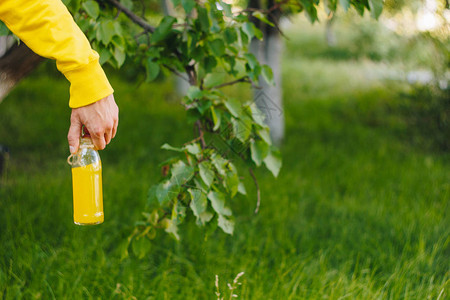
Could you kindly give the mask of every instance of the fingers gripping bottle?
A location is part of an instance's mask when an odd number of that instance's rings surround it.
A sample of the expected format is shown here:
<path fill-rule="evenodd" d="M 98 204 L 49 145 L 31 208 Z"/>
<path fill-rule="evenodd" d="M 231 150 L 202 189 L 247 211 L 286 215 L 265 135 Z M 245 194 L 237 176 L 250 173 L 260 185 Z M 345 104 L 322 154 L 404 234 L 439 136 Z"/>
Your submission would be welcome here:
<path fill-rule="evenodd" d="M 94 225 L 103 223 L 104 219 L 103 206 L 102 179 L 102 167 L 100 157 L 94 146 L 90 137 L 81 137 L 80 144 L 78 152 L 68 157 L 68 162 L 72 168 L 73 198 L 74 223 L 78 225 Z"/>

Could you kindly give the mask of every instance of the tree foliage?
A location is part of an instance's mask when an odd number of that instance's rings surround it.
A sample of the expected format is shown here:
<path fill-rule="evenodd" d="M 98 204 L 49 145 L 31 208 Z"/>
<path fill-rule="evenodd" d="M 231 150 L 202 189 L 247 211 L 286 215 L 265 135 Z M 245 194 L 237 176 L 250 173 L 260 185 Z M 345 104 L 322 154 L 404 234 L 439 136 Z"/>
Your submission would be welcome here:
<path fill-rule="evenodd" d="M 222 91 L 222 87 L 240 82 L 247 82 L 257 87 L 259 75 L 269 82 L 273 80 L 270 67 L 260 64 L 252 53 L 247 52 L 252 38 L 263 39 L 262 33 L 249 18 L 253 16 L 266 23 L 272 25 L 268 18 L 274 9 L 298 12 L 305 11 L 313 22 L 317 19 L 317 8 L 321 1 L 315 0 L 283 1 L 268 9 L 254 9 L 236 8 L 221 0 L 216 1 L 172 0 L 176 15 L 164 15 L 153 25 L 147 22 L 139 1 L 94 1 L 66 0 L 78 23 L 100 54 L 102 63 L 108 63 L 118 68 L 128 61 L 141 67 L 145 71 L 146 81 L 153 81 L 162 73 L 172 73 L 188 81 L 190 86 L 182 101 L 190 122 L 196 128 L 197 136 L 181 146 L 162 145 L 162 149 L 172 152 L 174 156 L 161 164 L 161 181 L 150 188 L 147 208 L 127 244 L 133 242 L 133 251 L 140 257 L 150 245 L 145 239 L 155 237 L 158 229 L 163 229 L 179 240 L 178 227 L 184 222 L 187 215 L 191 213 L 200 227 L 209 224 L 220 227 L 227 235 L 234 232 L 234 221 L 230 202 L 238 194 L 246 195 L 246 189 L 235 163 L 236 159 L 242 160 L 257 184 L 252 168 L 264 166 L 276 177 L 281 169 L 281 159 L 279 151 L 272 146 L 268 128 L 261 113 L 255 103 L 229 97 Z M 338 2 L 347 10 L 352 4 L 361 14 L 370 9 L 374 17 L 378 17 L 381 11 L 382 0 L 342 0 Z M 338 1 L 329 0 L 324 2 L 329 11 L 336 11 Z"/>
<path fill-rule="evenodd" d="M 143 256 L 150 245 L 147 238 L 153 239 L 158 229 L 163 229 L 179 240 L 178 228 L 190 213 L 200 227 L 209 224 L 220 227 L 226 234 L 233 234 L 234 222 L 230 201 L 238 194 L 247 195 L 240 173 L 234 162 L 241 159 L 258 187 L 253 169 L 264 165 L 276 178 L 281 168 L 281 159 L 279 151 L 273 147 L 264 117 L 253 102 L 232 98 L 221 91 L 222 87 L 240 82 L 247 82 L 256 87 L 261 76 L 270 83 L 274 80 L 269 66 L 260 64 L 252 53 L 247 52 L 252 38 L 263 39 L 263 34 L 250 19 L 254 17 L 271 26 L 278 26 L 268 19 L 275 10 L 286 12 L 305 12 L 312 21 L 317 21 L 317 7 L 322 4 L 331 12 L 336 10 L 339 4 L 346 10 L 352 5 L 361 15 L 367 9 L 377 18 L 381 12 L 382 0 L 298 0 L 280 1 L 268 9 L 250 9 L 235 7 L 222 0 L 171 0 L 176 15 L 152 15 L 152 22 L 147 21 L 148 11 L 144 1 L 120 0 L 64 0 L 76 21 L 100 55 L 100 61 L 120 69 L 125 63 L 134 65 L 145 74 L 145 81 L 153 81 L 163 74 L 172 73 L 186 80 L 190 86 L 182 101 L 190 120 L 198 135 L 183 145 L 173 146 L 165 143 L 161 148 L 172 152 L 174 156 L 161 164 L 162 180 L 150 188 L 147 209 L 124 247 L 126 255 L 130 241 L 137 256 Z"/>

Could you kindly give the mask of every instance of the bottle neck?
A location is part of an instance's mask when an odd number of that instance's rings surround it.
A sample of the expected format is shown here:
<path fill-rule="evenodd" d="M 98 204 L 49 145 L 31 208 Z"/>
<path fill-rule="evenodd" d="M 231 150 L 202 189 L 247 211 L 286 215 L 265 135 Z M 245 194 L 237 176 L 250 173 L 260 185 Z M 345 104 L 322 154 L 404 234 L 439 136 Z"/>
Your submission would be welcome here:
<path fill-rule="evenodd" d="M 94 145 L 91 139 L 92 138 L 86 137 L 82 137 L 80 140 L 80 148 L 94 148 Z"/>

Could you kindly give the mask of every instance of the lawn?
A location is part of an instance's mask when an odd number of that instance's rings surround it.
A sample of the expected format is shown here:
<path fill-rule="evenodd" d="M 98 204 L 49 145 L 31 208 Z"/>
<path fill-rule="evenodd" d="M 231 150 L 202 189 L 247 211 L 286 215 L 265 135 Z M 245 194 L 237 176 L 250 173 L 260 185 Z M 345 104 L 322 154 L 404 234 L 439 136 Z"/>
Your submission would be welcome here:
<path fill-rule="evenodd" d="M 122 260 L 120 249 L 145 207 L 148 189 L 160 176 L 158 164 L 171 155 L 159 147 L 166 142 L 177 146 L 193 135 L 170 80 L 139 86 L 113 73 L 112 80 L 120 110 L 120 126 L 116 139 L 102 152 L 105 223 L 94 227 L 79 227 L 72 224 L 72 197 L 70 168 L 65 161 L 69 153 L 66 138 L 70 113 L 67 104 L 68 84 L 60 77 L 56 78 L 41 68 L 19 85 L 0 106 L 0 144 L 9 145 L 11 157 L 0 187 L 0 299 L 215 299 L 215 275 L 219 277 L 220 291 L 228 298 L 227 285 L 240 272 L 245 272 L 235 293 L 242 299 L 443 299 L 449 296 L 450 218 L 450 154 L 414 141 L 416 132 L 405 119 L 397 105 L 412 89 L 400 82 L 390 82 L 380 79 L 368 80 L 365 71 L 380 68 L 381 64 L 362 59 L 344 61 L 321 57 L 304 57 L 296 53 L 298 39 L 288 41 L 283 74 L 286 126 L 286 139 L 282 149 L 284 165 L 277 181 L 266 171 L 257 172 L 262 192 L 261 212 L 254 216 L 255 190 L 247 174 L 246 183 L 250 198 L 236 198 L 231 205 L 237 217 L 235 233 L 232 237 L 218 230 L 210 235 L 190 221 L 182 229 L 180 243 L 161 232 L 153 242 L 150 253 L 139 260 L 131 252 L 130 257 Z M 239 89 L 230 89 L 231 93 L 248 99 L 250 91 L 238 94 Z"/>

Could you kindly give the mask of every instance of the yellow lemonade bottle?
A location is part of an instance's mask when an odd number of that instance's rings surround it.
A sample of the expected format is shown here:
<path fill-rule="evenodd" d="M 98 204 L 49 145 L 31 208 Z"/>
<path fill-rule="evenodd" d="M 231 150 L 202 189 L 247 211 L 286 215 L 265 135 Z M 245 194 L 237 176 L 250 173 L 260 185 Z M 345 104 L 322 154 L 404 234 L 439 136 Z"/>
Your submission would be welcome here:
<path fill-rule="evenodd" d="M 104 219 L 103 206 L 102 179 L 102 167 L 100 157 L 94 146 L 90 137 L 81 137 L 80 144 L 78 152 L 68 157 L 68 162 L 72 167 L 73 201 L 74 223 L 78 225 L 94 225 L 103 223 Z"/>

